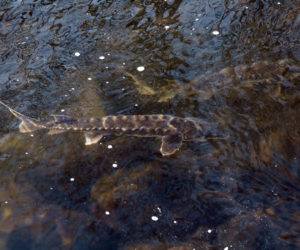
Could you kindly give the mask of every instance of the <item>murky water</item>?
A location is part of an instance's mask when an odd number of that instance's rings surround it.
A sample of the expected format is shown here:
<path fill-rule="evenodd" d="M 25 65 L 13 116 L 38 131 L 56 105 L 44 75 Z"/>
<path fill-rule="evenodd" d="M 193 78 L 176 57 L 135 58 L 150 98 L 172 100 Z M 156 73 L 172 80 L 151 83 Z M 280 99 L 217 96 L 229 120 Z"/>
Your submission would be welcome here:
<path fill-rule="evenodd" d="M 1 0 L 0 8 L 0 100 L 26 115 L 43 120 L 51 120 L 51 114 L 65 114 L 79 118 L 84 117 L 123 114 L 170 114 L 183 117 L 196 117 L 216 124 L 229 135 L 226 140 L 211 140 L 203 142 L 186 142 L 176 154 L 164 158 L 159 151 L 161 141 L 157 138 L 119 137 L 108 137 L 98 144 L 86 148 L 82 134 L 68 133 L 49 136 L 44 131 L 21 135 L 18 130 L 19 121 L 4 108 L 0 110 L 0 249 L 252 249 L 299 249 L 300 216 L 299 212 L 300 118 L 300 1 L 234 0 L 230 1 L 186 0 L 109 0 L 22 0 L 9 1 Z"/>

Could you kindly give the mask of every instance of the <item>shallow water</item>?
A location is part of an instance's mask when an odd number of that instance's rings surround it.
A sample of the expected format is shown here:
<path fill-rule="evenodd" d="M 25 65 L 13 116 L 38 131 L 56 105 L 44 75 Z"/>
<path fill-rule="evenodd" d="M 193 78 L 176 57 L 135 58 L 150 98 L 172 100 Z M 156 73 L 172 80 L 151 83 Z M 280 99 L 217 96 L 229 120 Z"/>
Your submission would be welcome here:
<path fill-rule="evenodd" d="M 299 249 L 299 227 L 300 105 L 300 1 L 263 1 L 241 0 L 228 1 L 184 0 L 150 1 L 50 0 L 0 1 L 0 99 L 23 114 L 43 120 L 49 120 L 51 114 L 65 114 L 80 118 L 84 117 L 123 114 L 170 114 L 183 117 L 195 117 L 217 124 L 229 137 L 225 140 L 211 140 L 204 142 L 186 142 L 177 153 L 168 157 L 160 156 L 160 139 L 119 136 L 106 138 L 97 145 L 85 147 L 83 136 L 74 132 L 50 136 L 42 131 L 31 134 L 18 133 L 19 121 L 4 108 L 0 108 L 0 249 Z"/>

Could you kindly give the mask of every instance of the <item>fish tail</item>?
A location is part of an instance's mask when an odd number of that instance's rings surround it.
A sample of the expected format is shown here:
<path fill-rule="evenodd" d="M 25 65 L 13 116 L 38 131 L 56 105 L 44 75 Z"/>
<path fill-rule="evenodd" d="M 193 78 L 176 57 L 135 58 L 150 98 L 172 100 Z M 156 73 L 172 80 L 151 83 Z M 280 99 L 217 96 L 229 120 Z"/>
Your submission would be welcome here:
<path fill-rule="evenodd" d="M 16 117 L 21 120 L 21 123 L 19 125 L 19 131 L 22 133 L 28 133 L 45 128 L 43 124 L 39 121 L 35 119 L 28 117 L 22 114 L 11 108 L 7 105 L 1 101 L 0 100 L 0 104 L 4 106 Z"/>

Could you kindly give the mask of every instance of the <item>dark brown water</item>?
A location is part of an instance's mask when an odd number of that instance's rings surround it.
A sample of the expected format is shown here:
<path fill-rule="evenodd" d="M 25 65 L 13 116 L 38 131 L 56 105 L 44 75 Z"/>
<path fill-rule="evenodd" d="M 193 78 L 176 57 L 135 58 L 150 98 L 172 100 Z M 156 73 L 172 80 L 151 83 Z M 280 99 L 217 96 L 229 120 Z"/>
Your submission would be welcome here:
<path fill-rule="evenodd" d="M 20 112 L 42 120 L 51 119 L 50 114 L 65 114 L 77 117 L 84 117 L 123 114 L 170 114 L 185 117 L 194 117 L 215 123 L 229 135 L 227 140 L 184 143 L 180 151 L 170 157 L 162 157 L 159 151 L 160 142 L 157 138 L 108 137 L 98 145 L 84 147 L 83 135 L 72 133 L 50 136 L 43 132 L 22 135 L 18 131 L 18 121 L 4 108 L 0 108 L 0 249 L 243 249 L 300 249 L 300 215 L 300 156 L 300 1 L 233 0 L 229 1 L 213 0 L 135 0 L 78 0 L 74 1 L 62 0 L 1 0 L 0 5 L 0 99 Z"/>

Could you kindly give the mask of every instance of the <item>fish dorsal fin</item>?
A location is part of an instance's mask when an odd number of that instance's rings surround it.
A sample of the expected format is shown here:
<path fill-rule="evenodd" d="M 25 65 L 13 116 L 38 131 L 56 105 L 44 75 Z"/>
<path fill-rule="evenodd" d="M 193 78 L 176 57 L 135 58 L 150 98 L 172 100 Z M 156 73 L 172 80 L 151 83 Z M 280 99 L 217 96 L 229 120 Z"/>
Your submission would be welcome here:
<path fill-rule="evenodd" d="M 165 136 L 162 137 L 162 142 L 160 150 L 162 155 L 165 156 L 167 156 L 173 154 L 178 150 L 179 150 L 182 144 L 182 140 L 183 140 L 182 136 L 179 132 L 178 134 L 174 134 Z"/>
<path fill-rule="evenodd" d="M 60 122 L 68 122 L 75 121 L 76 119 L 72 117 L 65 115 L 56 115 L 52 114 L 51 116 L 53 117 L 55 121 Z"/>
<path fill-rule="evenodd" d="M 85 137 L 85 145 L 91 145 L 95 144 L 101 140 L 103 136 L 103 134 L 100 134 L 96 132 L 86 132 L 84 133 Z"/>

